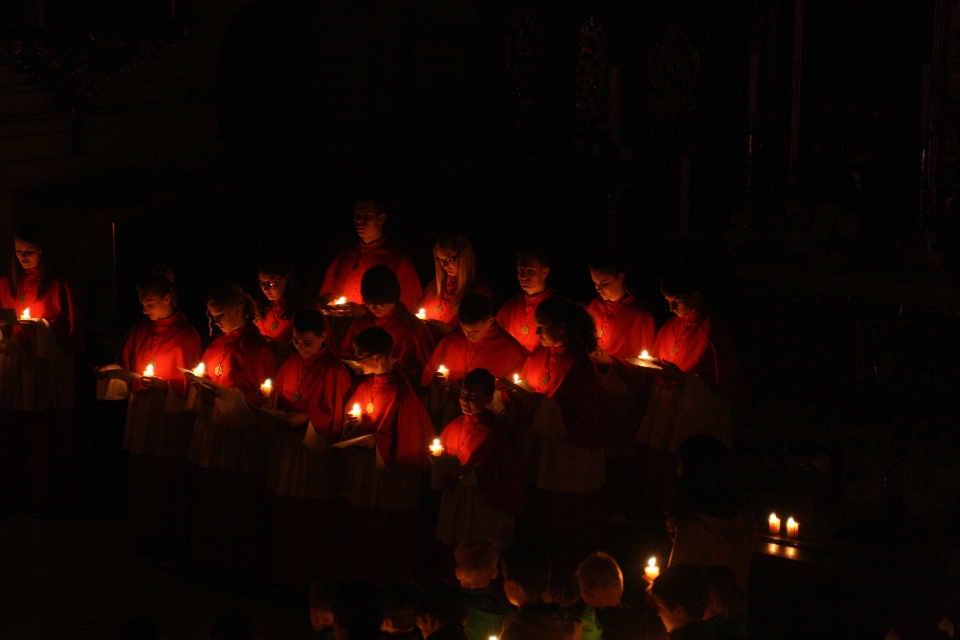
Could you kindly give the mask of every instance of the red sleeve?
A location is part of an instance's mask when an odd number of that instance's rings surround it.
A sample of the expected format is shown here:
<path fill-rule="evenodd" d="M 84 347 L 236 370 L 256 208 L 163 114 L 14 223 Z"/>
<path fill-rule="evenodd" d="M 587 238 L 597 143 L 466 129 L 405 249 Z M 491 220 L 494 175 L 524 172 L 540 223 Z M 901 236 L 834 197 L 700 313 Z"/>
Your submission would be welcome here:
<path fill-rule="evenodd" d="M 397 393 L 396 405 L 390 420 L 382 423 L 381 429 L 377 433 L 377 446 L 386 464 L 393 467 L 409 471 L 418 471 L 429 467 L 428 449 L 435 435 L 428 413 L 419 399 L 408 385 L 401 383 Z"/>
<path fill-rule="evenodd" d="M 346 400 L 351 391 L 351 379 L 347 370 L 342 363 L 338 362 L 327 370 L 323 383 L 321 397 L 322 401 L 312 406 L 307 414 L 311 424 L 318 434 L 328 442 L 335 442 L 339 440 L 344 419 Z"/>
<path fill-rule="evenodd" d="M 243 365 L 243 375 L 240 383 L 234 387 L 242 392 L 248 404 L 259 407 L 262 402 L 259 392 L 260 385 L 268 378 L 274 378 L 276 373 L 276 363 L 272 351 L 264 344 L 259 344 L 249 351 Z"/>
<path fill-rule="evenodd" d="M 576 445 L 589 448 L 602 447 L 605 441 L 605 429 L 599 379 L 595 369 L 588 359 L 584 362 L 585 357 L 578 357 L 577 361 L 572 367 L 553 396 L 553 400 L 558 404 L 568 433 Z"/>
<path fill-rule="evenodd" d="M 416 314 L 418 304 L 423 294 L 423 290 L 417 273 L 410 257 L 404 254 L 399 261 L 396 274 L 400 283 L 401 289 L 401 300 L 408 309 L 412 309 Z"/>
<path fill-rule="evenodd" d="M 434 375 L 440 364 L 443 364 L 443 359 L 445 351 L 446 340 L 444 337 L 437 345 L 433 351 L 424 368 L 420 378 L 420 383 L 421 387 L 425 387 L 432 383 Z"/>
<path fill-rule="evenodd" d="M 337 294 L 338 283 L 336 281 L 341 256 L 339 254 L 329 266 L 324 276 L 320 290 L 320 295 L 343 295 L 341 294 Z"/>

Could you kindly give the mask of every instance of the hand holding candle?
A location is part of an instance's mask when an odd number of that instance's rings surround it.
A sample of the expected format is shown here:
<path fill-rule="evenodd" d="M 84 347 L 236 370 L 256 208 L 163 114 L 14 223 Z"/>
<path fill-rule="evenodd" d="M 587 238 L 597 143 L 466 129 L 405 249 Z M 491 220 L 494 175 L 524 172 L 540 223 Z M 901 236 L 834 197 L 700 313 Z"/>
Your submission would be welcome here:
<path fill-rule="evenodd" d="M 272 391 L 272 379 L 266 379 L 264 383 L 260 385 L 260 389 L 262 394 L 264 398 L 270 398 Z"/>
<path fill-rule="evenodd" d="M 351 409 L 348 413 L 351 418 L 358 421 L 361 419 L 362 412 L 361 407 L 359 403 L 355 403 Z"/>
<path fill-rule="evenodd" d="M 657 564 L 656 557 L 651 557 L 648 562 L 646 567 L 644 569 L 645 576 L 648 581 L 652 582 L 659 576 L 660 570 Z"/>
<path fill-rule="evenodd" d="M 433 456 L 439 457 L 443 451 L 443 446 L 442 446 L 439 438 L 433 439 L 433 444 L 429 446 L 430 451 Z"/>
<path fill-rule="evenodd" d="M 441 377 L 446 378 L 447 378 L 449 371 L 448 367 L 447 369 L 443 364 L 440 364 L 437 370 L 437 372 Z"/>
<path fill-rule="evenodd" d="M 198 377 L 202 377 L 205 372 L 205 364 L 201 361 L 193 371 L 194 375 Z"/>
<path fill-rule="evenodd" d="M 153 363 L 148 363 L 143 373 L 143 377 L 147 378 L 154 377 L 155 373 L 155 369 Z"/>
<path fill-rule="evenodd" d="M 421 308 L 416 315 L 420 320 L 426 320 L 426 312 L 425 308 Z"/>
<path fill-rule="evenodd" d="M 798 537 L 799 533 L 799 523 L 795 521 L 793 517 L 789 517 L 786 523 L 786 532 L 788 537 Z"/>
<path fill-rule="evenodd" d="M 342 306 L 347 304 L 347 300 L 344 296 L 340 296 L 342 297 L 337 298 L 334 303 L 337 306 Z"/>
<path fill-rule="evenodd" d="M 768 522 L 769 531 L 771 534 L 778 535 L 780 534 L 781 524 L 781 520 L 775 513 L 771 513 L 769 517 Z"/>
<path fill-rule="evenodd" d="M 28 321 L 32 319 L 29 307 L 25 308 L 19 319 L 23 321 Z"/>

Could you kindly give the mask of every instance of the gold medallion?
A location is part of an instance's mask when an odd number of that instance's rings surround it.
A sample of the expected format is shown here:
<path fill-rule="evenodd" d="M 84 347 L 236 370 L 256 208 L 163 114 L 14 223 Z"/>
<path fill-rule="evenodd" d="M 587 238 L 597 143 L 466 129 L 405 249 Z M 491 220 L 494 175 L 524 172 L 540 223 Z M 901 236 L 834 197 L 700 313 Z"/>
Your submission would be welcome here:
<path fill-rule="evenodd" d="M 299 402 L 303 398 L 302 397 L 299 391 L 297 391 L 293 393 L 292 398 L 294 402 Z"/>
<path fill-rule="evenodd" d="M 541 382 L 545 385 L 549 384 L 549 383 L 551 379 L 550 374 L 546 374 Z"/>
<path fill-rule="evenodd" d="M 439 314 L 442 313 L 443 309 L 443 308 L 442 304 L 438 304 L 435 308 L 435 313 Z"/>
<path fill-rule="evenodd" d="M 520 330 L 520 333 L 525 336 L 529 334 L 529 328 L 527 325 L 523 325 Z"/>
<path fill-rule="evenodd" d="M 214 372 L 217 377 L 220 377 L 223 373 L 223 368 L 222 366 L 218 364 L 215 368 Z"/>
<path fill-rule="evenodd" d="M 597 334 L 597 336 L 602 338 L 604 335 L 604 330 L 602 329 L 598 329 Z"/>
<path fill-rule="evenodd" d="M 368 414 L 372 414 L 374 410 L 374 406 L 372 402 L 366 405 L 366 411 Z"/>
<path fill-rule="evenodd" d="M 276 331 L 278 328 L 279 324 L 277 320 L 275 320 L 271 323 L 270 328 L 271 331 Z"/>

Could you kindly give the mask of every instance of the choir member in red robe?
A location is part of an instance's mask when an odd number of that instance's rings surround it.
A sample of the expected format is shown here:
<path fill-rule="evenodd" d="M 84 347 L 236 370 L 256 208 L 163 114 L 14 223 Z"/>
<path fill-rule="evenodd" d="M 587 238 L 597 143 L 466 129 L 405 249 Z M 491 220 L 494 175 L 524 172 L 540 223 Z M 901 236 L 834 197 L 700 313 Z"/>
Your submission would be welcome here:
<path fill-rule="evenodd" d="M 10 310 L 19 319 L 29 311 L 29 320 L 0 325 L 0 505 L 40 512 L 63 509 L 69 506 L 76 463 L 77 442 L 74 424 L 75 379 L 74 354 L 83 348 L 76 301 L 70 286 L 52 275 L 43 242 L 37 230 L 24 225 L 16 231 L 10 273 L 0 278 L 0 308 Z"/>
<path fill-rule="evenodd" d="M 371 327 L 357 334 L 354 340 L 355 356 L 365 375 L 347 402 L 351 414 L 344 429 L 344 439 L 372 436 L 346 448 L 344 483 L 342 495 L 345 505 L 343 532 L 342 558 L 345 575 L 385 580 L 411 579 L 415 578 L 418 534 L 418 513 L 423 475 L 428 466 L 428 448 L 435 434 L 425 409 L 406 379 L 393 369 L 393 341 L 388 332 L 378 327 Z"/>
<path fill-rule="evenodd" d="M 505 302 L 496 314 L 496 319 L 499 325 L 519 342 L 528 352 L 532 352 L 541 345 L 536 332 L 535 313 L 539 304 L 556 294 L 555 290 L 547 288 L 546 280 L 550 272 L 549 262 L 544 252 L 538 249 L 523 249 L 518 252 L 517 270 L 520 286 L 523 291 Z"/>
<path fill-rule="evenodd" d="M 501 549 L 511 548 L 514 542 L 515 515 L 526 507 L 522 477 L 512 446 L 501 422 L 486 408 L 493 400 L 496 383 L 495 376 L 483 368 L 470 371 L 463 379 L 459 398 L 462 414 L 447 425 L 440 435 L 441 455 L 434 458 L 434 487 L 443 491 L 435 538 L 449 547 L 444 555 L 451 557 L 455 545 L 472 540 L 490 539 Z"/>
<path fill-rule="evenodd" d="M 671 502 L 678 480 L 678 446 L 689 437 L 703 433 L 714 436 L 727 446 L 731 443 L 732 407 L 745 398 L 738 357 L 731 335 L 703 299 L 699 282 L 694 273 L 684 270 L 677 270 L 668 274 L 661 283 L 661 290 L 675 316 L 666 322 L 658 333 L 650 355 L 663 361 L 663 369 L 658 372 L 652 387 L 650 400 L 637 437 L 641 445 L 644 490 L 647 496 L 665 506 Z"/>
<path fill-rule="evenodd" d="M 202 355 L 203 378 L 214 384 L 201 389 L 200 407 L 187 458 L 199 467 L 191 547 L 191 562 L 202 565 L 217 565 L 246 574 L 254 574 L 262 568 L 266 553 L 270 496 L 265 487 L 267 464 L 272 446 L 272 436 L 261 430 L 259 414 L 252 408 L 262 405 L 260 386 L 275 375 L 276 367 L 273 353 L 255 325 L 255 306 L 252 298 L 235 284 L 214 292 L 208 299 L 207 313 L 211 326 L 216 325 L 222 333 L 213 340 Z"/>
<path fill-rule="evenodd" d="M 291 261 L 282 257 L 268 257 L 261 261 L 258 274 L 257 312 L 256 325 L 275 353 L 278 363 L 282 363 L 291 352 L 290 342 L 292 338 L 294 317 L 300 309 L 310 308 L 319 309 L 319 304 L 299 286 Z"/>
<path fill-rule="evenodd" d="M 376 326 L 384 329 L 390 334 L 393 341 L 393 357 L 396 361 L 396 370 L 405 376 L 412 385 L 418 385 L 423 373 L 423 369 L 435 346 L 431 333 L 424 323 L 415 316 L 400 300 L 400 284 L 396 275 L 391 269 L 382 264 L 369 269 L 363 279 L 362 292 L 366 313 L 353 322 L 347 333 L 341 348 L 341 357 L 349 357 L 352 353 L 352 344 L 356 336 L 365 329 Z"/>
<path fill-rule="evenodd" d="M 381 205 L 368 199 L 356 202 L 354 210 L 354 222 L 360 240 L 346 248 L 340 253 L 327 270 L 320 289 L 321 303 L 325 305 L 341 297 L 355 305 L 363 304 L 361 281 L 367 270 L 376 265 L 386 265 L 396 273 L 401 284 L 400 299 L 408 309 L 413 309 L 422 296 L 422 286 L 410 257 L 393 243 L 383 236 L 383 227 L 387 217 Z M 357 307 L 355 313 L 361 312 Z"/>
<path fill-rule="evenodd" d="M 653 316 L 627 288 L 625 281 L 625 270 L 620 259 L 610 251 L 594 257 L 590 263 L 590 275 L 598 294 L 586 307 L 596 325 L 598 349 L 591 355 L 601 375 L 602 397 L 607 416 L 606 477 L 605 500 L 607 507 L 607 517 L 617 517 L 633 508 L 636 482 L 634 461 L 636 433 L 648 401 L 652 370 L 639 367 L 628 362 L 628 358 L 636 359 L 641 353 L 652 349 L 655 336 L 655 322 Z"/>
<path fill-rule="evenodd" d="M 461 234 L 441 236 L 434 245 L 435 277 L 427 286 L 419 305 L 431 327 L 435 327 L 435 337 L 440 337 L 458 325 L 458 308 L 464 297 L 474 291 L 485 294 L 489 299 L 492 294 L 487 286 L 477 283 L 476 260 L 473 248 L 468 238 Z"/>
<path fill-rule="evenodd" d="M 265 414 L 264 423 L 270 423 L 276 430 L 267 486 L 275 494 L 271 532 L 270 579 L 291 589 L 304 590 L 318 575 L 334 573 L 340 519 L 338 494 L 342 470 L 335 450 L 326 446 L 339 440 L 344 419 L 344 404 L 351 389 L 351 378 L 346 366 L 327 347 L 325 317 L 316 309 L 301 309 L 295 316 L 292 332 L 293 345 L 296 350 L 280 367 L 274 380 L 272 395 L 278 413 Z"/>
<path fill-rule="evenodd" d="M 535 314 L 536 330 L 542 345 L 528 357 L 519 377 L 535 393 L 526 400 L 536 402 L 539 393 L 554 401 L 559 408 L 563 426 L 560 433 L 549 432 L 540 450 L 533 453 L 541 458 L 538 463 L 522 462 L 527 467 L 539 465 L 540 469 L 528 514 L 536 530 L 550 537 L 555 530 L 561 556 L 558 562 L 574 566 L 597 545 L 602 520 L 601 489 L 605 480 L 604 456 L 605 422 L 601 399 L 599 374 L 589 356 L 596 348 L 595 326 L 585 310 L 559 297 L 552 297 L 540 304 Z"/>
<path fill-rule="evenodd" d="M 202 353 L 200 335 L 178 309 L 177 293 L 170 270 L 158 270 L 137 282 L 137 291 L 145 317 L 131 328 L 124 340 L 115 363 L 127 371 L 142 374 L 150 368 L 152 376 L 136 379 L 129 384 L 129 399 L 123 446 L 129 453 L 128 511 L 127 522 L 134 542 L 146 550 L 182 552 L 188 548 L 195 486 L 194 468 L 187 463 L 187 454 L 196 418 L 186 407 L 187 379 L 178 368 L 191 369 L 200 362 Z"/>

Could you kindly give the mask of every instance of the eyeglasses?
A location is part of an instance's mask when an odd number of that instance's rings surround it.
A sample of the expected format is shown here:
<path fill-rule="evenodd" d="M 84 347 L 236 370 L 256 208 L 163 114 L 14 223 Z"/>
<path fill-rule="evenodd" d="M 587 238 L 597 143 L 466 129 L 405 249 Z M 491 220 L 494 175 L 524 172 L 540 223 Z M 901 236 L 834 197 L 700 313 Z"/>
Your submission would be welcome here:
<path fill-rule="evenodd" d="M 459 398 L 462 400 L 479 404 L 483 402 L 483 396 L 476 393 L 472 393 L 468 391 L 461 391 Z"/>
<path fill-rule="evenodd" d="M 358 363 L 360 363 L 367 359 L 368 359 L 377 355 L 379 354 L 371 354 L 364 356 L 360 357 L 358 353 L 357 355 L 356 353 L 354 361 Z"/>
<path fill-rule="evenodd" d="M 396 303 L 382 303 L 380 304 L 366 304 L 365 306 L 372 311 L 376 311 L 378 312 L 383 309 L 391 306 Z"/>
<path fill-rule="evenodd" d="M 272 281 L 268 281 L 258 280 L 258 283 L 261 289 L 266 290 L 271 290 L 287 277 L 286 274 L 280 278 Z"/>
<path fill-rule="evenodd" d="M 446 266 L 451 264 L 458 260 L 460 254 L 456 254 L 450 258 L 440 258 L 439 256 L 435 256 L 436 261 L 442 265 L 442 266 Z"/>

